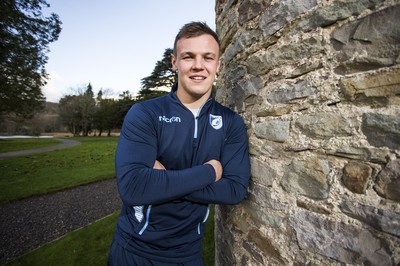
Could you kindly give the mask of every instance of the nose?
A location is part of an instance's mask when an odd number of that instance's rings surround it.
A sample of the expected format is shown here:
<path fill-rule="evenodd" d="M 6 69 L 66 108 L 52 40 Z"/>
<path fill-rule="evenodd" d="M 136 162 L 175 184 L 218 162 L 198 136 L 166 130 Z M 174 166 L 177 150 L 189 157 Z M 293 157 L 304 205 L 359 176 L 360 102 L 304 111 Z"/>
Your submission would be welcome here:
<path fill-rule="evenodd" d="M 203 59 L 200 57 L 195 57 L 195 59 L 193 63 L 193 69 L 199 70 L 197 69 L 203 69 Z"/>

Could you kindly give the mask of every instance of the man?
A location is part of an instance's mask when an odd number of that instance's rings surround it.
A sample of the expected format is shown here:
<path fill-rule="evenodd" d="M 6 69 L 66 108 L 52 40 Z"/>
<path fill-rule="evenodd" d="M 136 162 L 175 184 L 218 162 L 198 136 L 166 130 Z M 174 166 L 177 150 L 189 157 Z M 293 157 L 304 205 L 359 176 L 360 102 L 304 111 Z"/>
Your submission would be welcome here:
<path fill-rule="evenodd" d="M 109 265 L 202 265 L 202 238 L 210 204 L 237 204 L 245 198 L 250 174 L 246 129 L 240 116 L 213 100 L 211 96 L 212 86 L 220 66 L 220 44 L 216 33 L 204 23 L 193 22 L 183 26 L 175 40 L 172 64 L 178 75 L 178 81 L 168 95 L 133 105 L 125 118 L 117 149 L 115 162 L 118 188 L 123 203 L 109 257 Z"/>

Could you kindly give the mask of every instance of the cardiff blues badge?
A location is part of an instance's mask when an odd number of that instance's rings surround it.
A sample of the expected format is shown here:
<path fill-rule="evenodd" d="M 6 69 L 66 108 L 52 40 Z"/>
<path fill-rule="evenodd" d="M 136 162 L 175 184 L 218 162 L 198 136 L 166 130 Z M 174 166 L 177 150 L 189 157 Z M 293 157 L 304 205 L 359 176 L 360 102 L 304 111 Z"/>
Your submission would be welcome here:
<path fill-rule="evenodd" d="M 210 124 L 213 128 L 217 130 L 221 128 L 222 128 L 223 124 L 222 116 L 218 116 L 210 114 L 209 117 Z"/>

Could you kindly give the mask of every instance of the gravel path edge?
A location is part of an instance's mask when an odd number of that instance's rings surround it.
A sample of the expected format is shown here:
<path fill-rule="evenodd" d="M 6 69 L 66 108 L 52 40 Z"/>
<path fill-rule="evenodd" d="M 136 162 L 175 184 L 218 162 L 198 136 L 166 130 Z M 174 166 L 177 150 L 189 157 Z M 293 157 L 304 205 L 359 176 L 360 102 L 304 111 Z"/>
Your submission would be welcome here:
<path fill-rule="evenodd" d="M 0 206 L 0 239 L 2 240 L 0 246 L 0 265 L 3 265 L 28 252 L 38 248 L 65 235 L 67 233 L 77 230 L 109 215 L 121 208 L 121 201 L 118 194 L 115 178 L 113 178 L 84 185 L 56 192 L 9 203 Z"/>

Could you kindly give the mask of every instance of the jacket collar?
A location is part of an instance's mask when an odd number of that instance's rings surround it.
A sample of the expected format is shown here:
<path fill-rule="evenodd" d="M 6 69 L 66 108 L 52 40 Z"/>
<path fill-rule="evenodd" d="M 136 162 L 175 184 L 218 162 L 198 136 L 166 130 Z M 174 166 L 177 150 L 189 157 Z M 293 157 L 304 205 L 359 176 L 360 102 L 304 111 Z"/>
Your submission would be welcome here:
<path fill-rule="evenodd" d="M 169 94 L 171 98 L 172 97 L 173 100 L 178 102 L 181 105 L 187 109 L 186 106 L 184 106 L 178 97 L 177 98 L 176 92 L 178 88 L 178 84 L 176 83 L 172 86 L 171 91 Z M 211 103 L 214 102 L 213 95 L 213 93 L 211 93 L 210 97 L 208 99 L 203 105 L 202 108 L 201 106 L 202 112 L 201 112 L 202 114 L 203 110 L 207 110 L 210 105 L 211 107 Z"/>

